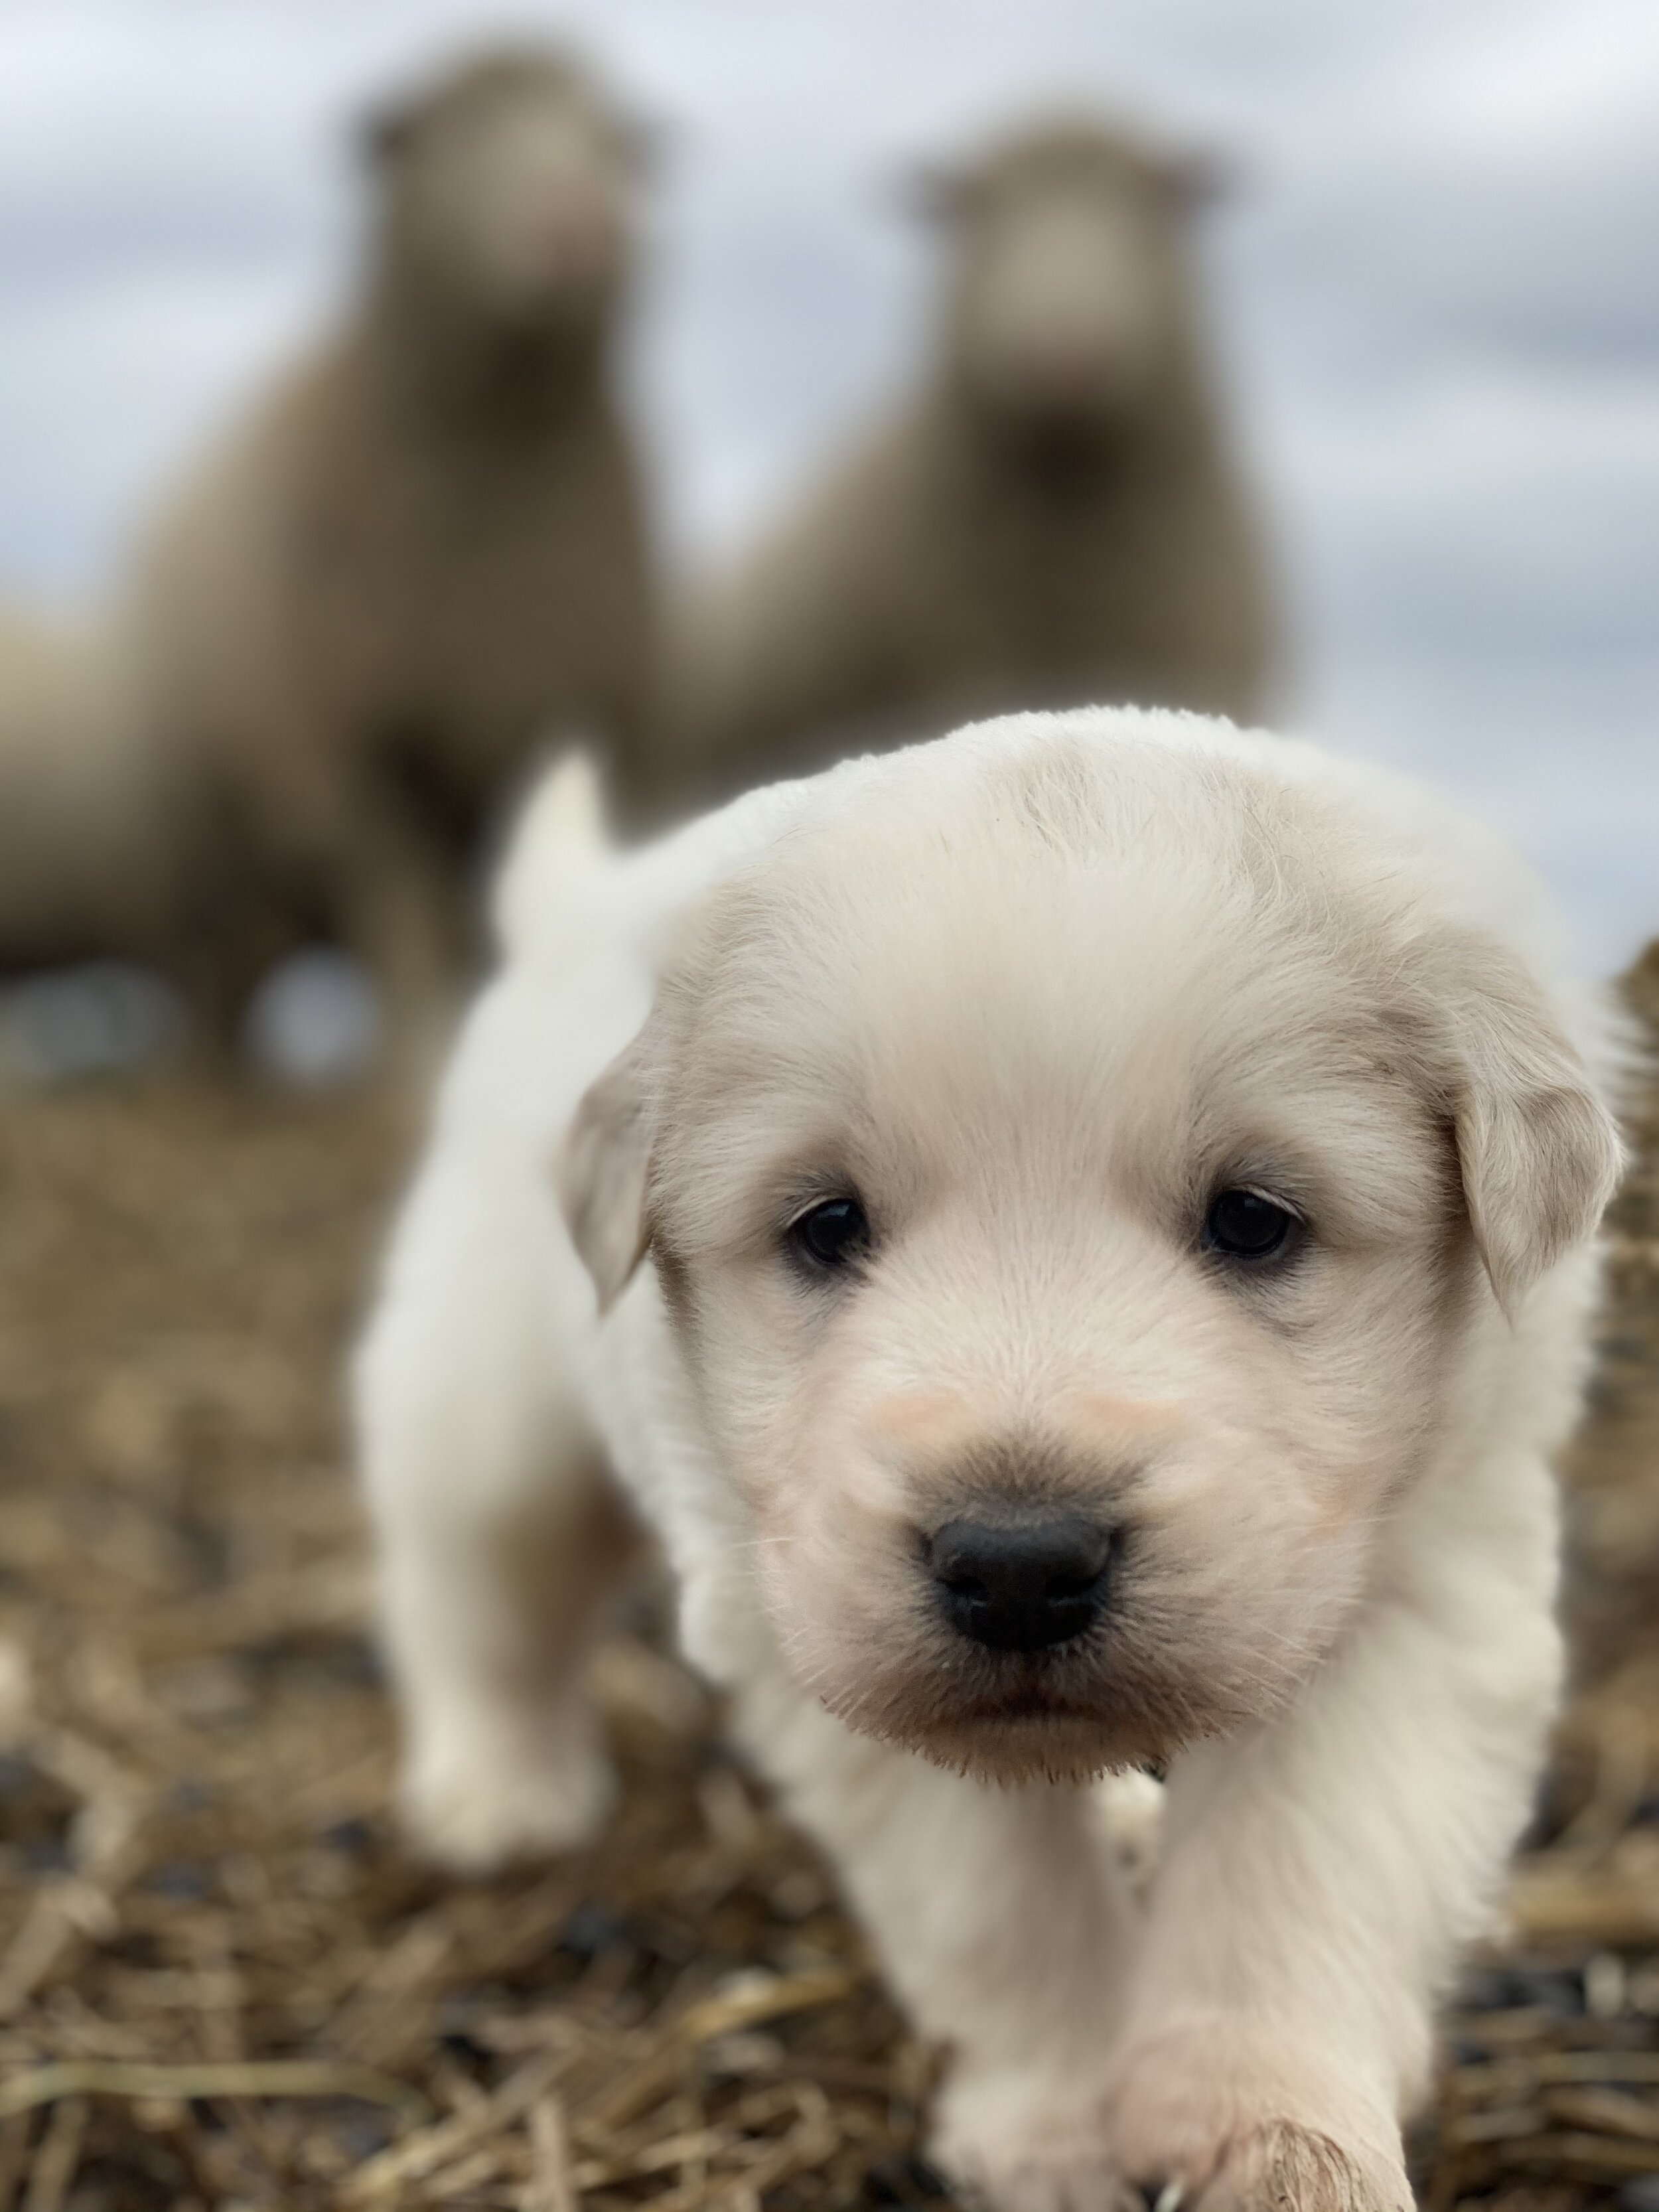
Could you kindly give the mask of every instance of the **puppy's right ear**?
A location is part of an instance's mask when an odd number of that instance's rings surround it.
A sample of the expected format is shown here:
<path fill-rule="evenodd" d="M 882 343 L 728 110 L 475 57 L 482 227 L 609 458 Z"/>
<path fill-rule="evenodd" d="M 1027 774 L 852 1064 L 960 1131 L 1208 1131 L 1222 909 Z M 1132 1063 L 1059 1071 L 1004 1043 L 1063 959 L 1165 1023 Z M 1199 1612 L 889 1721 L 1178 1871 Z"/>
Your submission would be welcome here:
<path fill-rule="evenodd" d="M 606 1311 L 633 1277 L 649 1245 L 644 1200 L 655 1119 L 648 1078 L 647 1027 L 603 1073 L 583 1096 L 556 1164 L 556 1184 L 564 1218 L 574 1243 L 595 1285 L 600 1312 Z"/>

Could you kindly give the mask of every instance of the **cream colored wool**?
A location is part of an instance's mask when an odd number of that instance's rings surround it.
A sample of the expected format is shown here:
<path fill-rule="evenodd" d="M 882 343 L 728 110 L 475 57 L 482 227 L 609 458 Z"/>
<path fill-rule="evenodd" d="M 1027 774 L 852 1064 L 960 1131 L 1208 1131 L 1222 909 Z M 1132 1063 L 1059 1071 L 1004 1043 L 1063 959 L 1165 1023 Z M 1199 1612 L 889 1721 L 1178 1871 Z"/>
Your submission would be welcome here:
<path fill-rule="evenodd" d="M 731 570 L 691 584 L 672 620 L 672 698 L 684 785 L 716 796 L 870 745 L 934 735 L 969 716 L 1018 708 L 1111 703 L 1185 707 L 1249 718 L 1261 712 L 1274 654 L 1267 566 L 1230 448 L 1189 258 L 1188 230 L 1212 179 L 1124 130 L 1065 117 L 1017 132 L 963 172 L 925 180 L 925 198 L 948 235 L 949 276 L 930 362 L 916 391 L 807 489 Z"/>
<path fill-rule="evenodd" d="M 233 1006 L 276 941 L 331 934 L 361 954 L 404 1011 L 445 999 L 461 968 L 485 838 L 527 778 L 551 727 L 577 726 L 623 763 L 644 743 L 654 703 L 655 618 L 635 459 L 612 392 L 611 343 L 630 271 L 637 147 L 634 132 L 588 76 L 556 55 L 530 49 L 483 55 L 375 118 L 369 143 L 378 191 L 363 298 L 340 328 L 216 449 L 161 520 L 143 553 L 124 617 L 134 640 L 136 704 L 150 747 L 208 812 L 222 902 L 222 998 Z"/>

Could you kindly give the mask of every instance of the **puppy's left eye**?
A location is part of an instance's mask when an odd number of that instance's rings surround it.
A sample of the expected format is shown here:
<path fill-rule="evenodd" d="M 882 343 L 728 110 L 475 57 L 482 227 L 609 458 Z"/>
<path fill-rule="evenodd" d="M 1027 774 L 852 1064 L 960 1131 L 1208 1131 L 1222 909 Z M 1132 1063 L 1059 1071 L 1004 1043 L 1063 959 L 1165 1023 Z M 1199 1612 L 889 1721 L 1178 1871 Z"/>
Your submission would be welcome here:
<path fill-rule="evenodd" d="M 820 1202 L 797 1218 L 787 1231 L 788 1243 L 798 1256 L 815 1272 L 842 1268 L 864 1254 L 869 1244 L 869 1224 L 860 1203 L 854 1197 L 842 1197 Z"/>
<path fill-rule="evenodd" d="M 1224 1190 L 1213 1200 L 1206 1218 L 1200 1239 L 1203 1249 L 1237 1261 L 1260 1262 L 1283 1256 L 1292 1246 L 1302 1226 L 1297 1216 L 1283 1206 L 1257 1192 L 1241 1188 Z"/>

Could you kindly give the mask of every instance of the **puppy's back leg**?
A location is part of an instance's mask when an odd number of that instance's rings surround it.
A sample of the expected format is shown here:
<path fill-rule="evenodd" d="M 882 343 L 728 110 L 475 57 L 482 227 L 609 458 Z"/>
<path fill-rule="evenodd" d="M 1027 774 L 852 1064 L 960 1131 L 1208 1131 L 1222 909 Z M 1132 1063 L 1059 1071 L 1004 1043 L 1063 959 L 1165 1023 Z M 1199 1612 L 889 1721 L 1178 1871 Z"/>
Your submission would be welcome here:
<path fill-rule="evenodd" d="M 611 1809 L 614 1784 L 580 1676 L 592 1629 L 637 1535 L 559 1363 L 560 1334 L 550 1310 L 552 1200 L 536 1176 L 440 1153 L 415 1194 L 394 1246 L 381 1305 L 358 1360 L 356 1391 L 362 1467 L 380 1540 L 381 1627 L 403 1712 L 403 1814 L 414 1838 L 429 1854 L 459 1870 L 479 1871 L 512 1856 L 574 1848 L 593 1839 Z"/>

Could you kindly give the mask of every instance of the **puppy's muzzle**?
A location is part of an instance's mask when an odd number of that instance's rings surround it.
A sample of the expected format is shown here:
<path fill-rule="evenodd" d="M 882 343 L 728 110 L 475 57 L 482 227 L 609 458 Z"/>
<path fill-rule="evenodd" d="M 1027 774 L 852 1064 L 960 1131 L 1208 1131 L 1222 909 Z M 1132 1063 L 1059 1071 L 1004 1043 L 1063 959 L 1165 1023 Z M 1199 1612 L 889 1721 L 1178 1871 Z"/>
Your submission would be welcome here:
<path fill-rule="evenodd" d="M 1091 1628 L 1106 1604 L 1114 1549 L 1113 1533 L 1078 1515 L 1043 1510 L 994 1521 L 957 1518 L 939 1528 L 927 1543 L 926 1556 L 940 1612 L 959 1633 L 978 1644 L 997 1650 L 1030 1653 L 1071 1642 Z"/>

